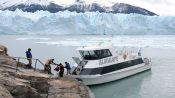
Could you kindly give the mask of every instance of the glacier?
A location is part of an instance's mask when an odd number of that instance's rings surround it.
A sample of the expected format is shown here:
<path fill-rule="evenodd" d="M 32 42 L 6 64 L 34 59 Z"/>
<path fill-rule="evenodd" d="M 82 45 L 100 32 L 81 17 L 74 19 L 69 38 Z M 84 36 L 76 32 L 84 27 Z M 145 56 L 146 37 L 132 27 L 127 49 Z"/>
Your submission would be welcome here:
<path fill-rule="evenodd" d="M 11 11 L 0 11 L 0 34 L 3 35 L 68 35 L 80 35 L 85 34 L 92 35 L 90 34 L 97 35 L 150 35 L 158 35 L 156 34 L 164 35 L 169 34 L 167 35 L 175 34 L 175 16 L 148 16 L 136 14 L 115 14 L 109 13 L 91 12 L 79 13 L 66 11 L 62 12 L 52 13 L 45 11 L 38 11 L 34 13 L 24 12 L 20 10 L 17 10 L 13 12 Z"/>

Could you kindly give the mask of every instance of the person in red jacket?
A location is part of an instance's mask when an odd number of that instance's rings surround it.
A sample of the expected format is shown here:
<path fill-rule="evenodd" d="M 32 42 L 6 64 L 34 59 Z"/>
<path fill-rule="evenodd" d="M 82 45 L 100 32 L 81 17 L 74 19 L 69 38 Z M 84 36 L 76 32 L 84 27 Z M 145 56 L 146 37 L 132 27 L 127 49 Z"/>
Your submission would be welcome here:
<path fill-rule="evenodd" d="M 59 75 L 61 77 L 63 77 L 64 71 L 64 67 L 60 62 L 59 67 L 60 68 Z"/>

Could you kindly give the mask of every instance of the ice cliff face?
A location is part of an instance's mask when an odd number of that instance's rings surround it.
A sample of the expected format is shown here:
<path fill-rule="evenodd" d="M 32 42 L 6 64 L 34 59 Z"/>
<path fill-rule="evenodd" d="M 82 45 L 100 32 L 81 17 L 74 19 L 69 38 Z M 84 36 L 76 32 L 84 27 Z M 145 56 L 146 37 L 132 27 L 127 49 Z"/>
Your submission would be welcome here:
<path fill-rule="evenodd" d="M 106 7 L 105 5 L 101 5 L 95 2 L 89 4 L 82 2 L 78 1 L 72 4 L 68 5 L 59 5 L 53 2 L 46 0 L 6 0 L 2 0 L 0 3 L 0 9 L 4 11 L 0 11 L 0 34 L 37 34 L 44 35 L 57 34 L 55 35 L 62 34 L 100 34 L 123 35 L 127 34 L 131 35 L 136 34 L 134 35 L 141 34 L 174 34 L 175 30 L 175 16 L 159 16 L 145 9 L 122 3 L 115 3 L 110 6 Z"/>
<path fill-rule="evenodd" d="M 77 13 L 84 12 L 97 12 L 95 11 L 106 13 L 123 13 L 127 14 L 134 13 L 146 15 L 150 15 L 151 16 L 156 15 L 156 14 L 145 9 L 138 7 L 127 4 L 121 3 L 116 3 L 112 4 L 109 8 L 109 6 L 101 5 L 97 3 L 94 3 L 88 4 L 84 2 L 79 1 L 79 0 L 72 4 L 66 6 L 64 5 L 60 5 L 50 1 L 46 0 L 18 0 L 20 1 L 14 0 L 9 0 L 5 2 L 4 0 L 3 0 L 1 1 L 0 2 L 0 9 L 2 10 L 6 10 L 15 11 L 17 9 L 21 9 L 23 11 L 30 12 L 34 12 L 42 10 L 44 11 L 48 11 L 52 13 L 55 13 L 61 11 L 65 11 L 67 10 L 73 12 L 79 12 Z"/>
<path fill-rule="evenodd" d="M 66 11 L 62 12 L 52 13 L 45 11 L 39 11 L 32 13 L 24 12 L 20 10 L 16 10 L 15 12 L 9 11 L 0 11 L 0 34 L 26 34 L 51 35 L 56 34 L 54 35 L 65 34 L 73 34 L 71 35 L 80 34 L 98 34 L 123 35 L 127 34 L 131 35 L 135 35 L 140 34 L 138 35 L 151 34 L 175 34 L 175 17 L 173 16 L 148 16 L 137 14 L 117 14 L 109 13 L 91 12 L 79 13 Z"/>

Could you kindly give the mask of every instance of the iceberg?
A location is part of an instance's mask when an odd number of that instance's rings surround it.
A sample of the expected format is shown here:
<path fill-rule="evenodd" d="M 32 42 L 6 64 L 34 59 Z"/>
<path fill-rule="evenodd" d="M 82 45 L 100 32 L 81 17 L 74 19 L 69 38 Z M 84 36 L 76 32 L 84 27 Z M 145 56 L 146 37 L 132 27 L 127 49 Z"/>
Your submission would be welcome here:
<path fill-rule="evenodd" d="M 20 10 L 17 10 L 13 12 L 11 11 L 0 11 L 0 34 L 17 35 L 67 35 L 65 34 L 74 35 L 81 35 L 86 34 L 91 35 L 89 34 L 99 35 L 97 34 L 104 35 L 146 35 L 158 34 L 162 35 L 171 34 L 175 34 L 175 16 L 148 16 L 137 14 L 115 14 L 109 13 L 91 12 L 79 13 L 66 11 L 62 12 L 52 13 L 45 11 L 38 11 L 34 13 L 24 12 Z"/>

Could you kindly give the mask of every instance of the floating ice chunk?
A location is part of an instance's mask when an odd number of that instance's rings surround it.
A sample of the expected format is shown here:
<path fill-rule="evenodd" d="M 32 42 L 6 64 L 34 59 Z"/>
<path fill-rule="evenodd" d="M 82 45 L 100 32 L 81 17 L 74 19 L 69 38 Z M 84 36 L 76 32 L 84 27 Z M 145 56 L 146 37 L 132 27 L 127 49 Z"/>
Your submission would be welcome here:
<path fill-rule="evenodd" d="M 15 40 L 51 40 L 51 38 L 18 38 Z"/>

